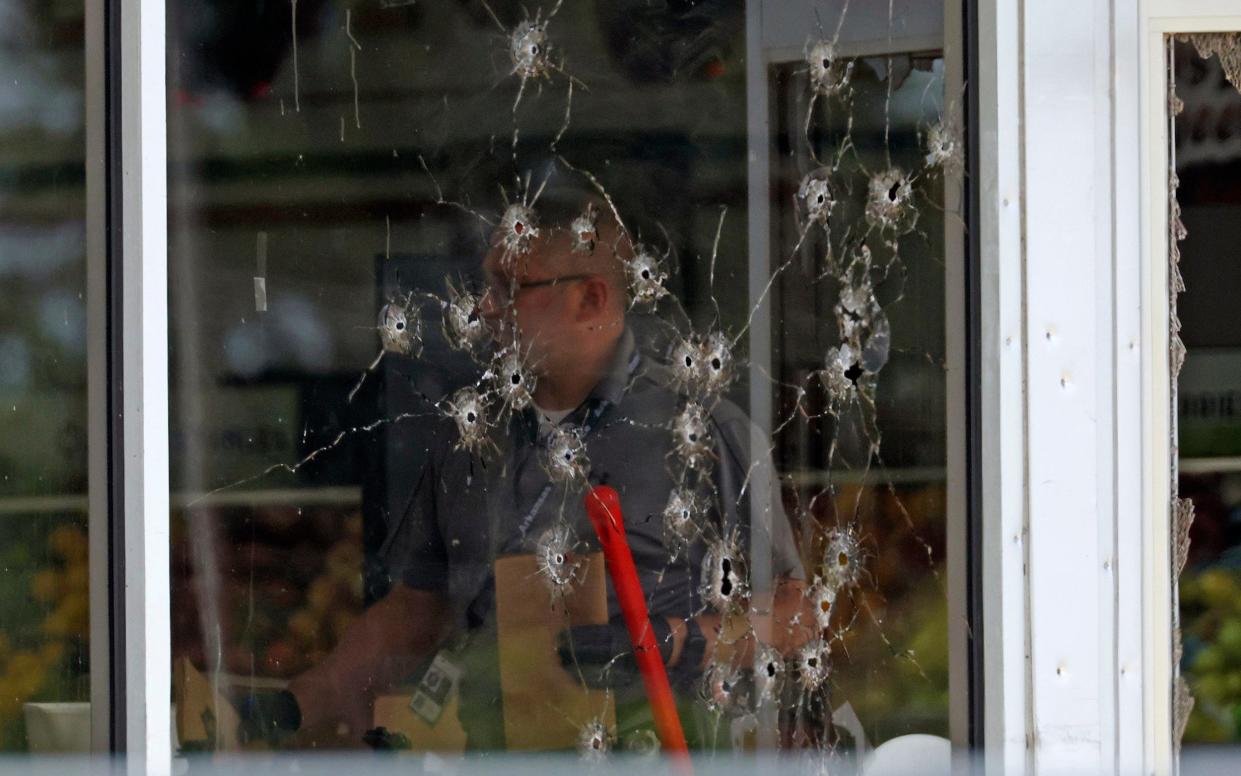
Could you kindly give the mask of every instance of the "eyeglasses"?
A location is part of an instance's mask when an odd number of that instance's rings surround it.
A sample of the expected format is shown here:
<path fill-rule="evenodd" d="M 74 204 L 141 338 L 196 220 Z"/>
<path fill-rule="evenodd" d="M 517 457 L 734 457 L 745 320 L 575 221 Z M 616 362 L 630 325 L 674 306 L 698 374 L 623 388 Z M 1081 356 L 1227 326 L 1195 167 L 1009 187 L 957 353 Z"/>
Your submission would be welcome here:
<path fill-rule="evenodd" d="M 491 282 L 487 283 L 484 289 L 484 296 L 489 296 L 498 303 L 505 303 L 511 301 L 520 291 L 531 288 L 549 286 L 581 280 L 594 277 L 593 273 L 580 273 L 559 276 L 545 279 L 522 281 L 514 283 L 503 283 Z"/>

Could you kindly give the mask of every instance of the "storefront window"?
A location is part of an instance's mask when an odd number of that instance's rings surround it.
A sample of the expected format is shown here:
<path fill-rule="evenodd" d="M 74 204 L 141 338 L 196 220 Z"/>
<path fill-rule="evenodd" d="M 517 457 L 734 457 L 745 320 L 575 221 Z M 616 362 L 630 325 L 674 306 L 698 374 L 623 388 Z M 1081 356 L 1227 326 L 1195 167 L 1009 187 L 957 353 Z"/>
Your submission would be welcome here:
<path fill-rule="evenodd" d="M 369 747 L 421 750 L 643 752 L 658 747 L 657 724 L 623 616 L 619 563 L 605 563 L 587 507 L 599 485 L 616 489 L 639 590 L 689 748 L 715 751 L 781 747 L 814 753 L 849 753 L 905 733 L 948 734 L 945 331 L 960 311 L 944 309 L 948 234 L 962 226 L 946 195 L 962 186 L 961 85 L 946 82 L 942 7 L 893 18 L 888 6 L 778 3 L 345 3 L 305 0 L 277 4 L 181 3 L 169 7 L 169 140 L 174 702 L 182 750 Z"/>
<path fill-rule="evenodd" d="M 1175 170 L 1179 183 L 1176 193 L 1182 225 L 1179 264 L 1185 290 L 1176 302 L 1185 362 L 1178 381 L 1179 524 L 1188 528 L 1188 545 L 1176 559 L 1184 566 L 1180 582 L 1180 622 L 1184 648 L 1180 666 L 1194 700 L 1184 733 L 1185 744 L 1241 741 L 1241 324 L 1233 312 L 1234 300 L 1241 291 L 1241 267 L 1234 255 L 1241 227 L 1241 74 L 1235 70 L 1235 53 L 1241 46 L 1236 35 L 1205 35 L 1175 44 L 1175 95 L 1184 103 L 1175 123 Z M 1233 52 L 1231 82 L 1211 44 L 1220 41 Z"/>
<path fill-rule="evenodd" d="M 87 492 L 83 8 L 82 3 L 0 0 L 0 175 L 0 584 L 0 752 L 86 750 L 90 743 L 88 626 Z"/>

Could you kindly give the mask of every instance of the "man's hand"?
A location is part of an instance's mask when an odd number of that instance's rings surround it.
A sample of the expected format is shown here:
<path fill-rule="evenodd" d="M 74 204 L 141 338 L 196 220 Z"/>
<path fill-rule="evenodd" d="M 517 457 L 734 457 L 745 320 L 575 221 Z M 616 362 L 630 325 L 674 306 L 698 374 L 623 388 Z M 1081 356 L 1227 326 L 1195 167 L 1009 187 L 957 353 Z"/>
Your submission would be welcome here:
<path fill-rule="evenodd" d="M 579 671 L 590 687 L 624 687 L 633 683 L 638 676 L 638 670 L 629 633 L 623 619 L 618 617 L 606 624 L 575 626 L 560 633 L 557 639 L 557 650 L 563 666 L 572 673 Z M 671 625 L 664 617 L 656 616 L 650 620 L 653 637 L 665 666 L 671 662 L 674 644 Z"/>
<path fill-rule="evenodd" d="M 302 715 L 296 697 L 287 690 L 252 690 L 233 697 L 240 720 L 237 736 L 243 744 L 255 741 L 265 741 L 273 745 L 300 728 Z"/>

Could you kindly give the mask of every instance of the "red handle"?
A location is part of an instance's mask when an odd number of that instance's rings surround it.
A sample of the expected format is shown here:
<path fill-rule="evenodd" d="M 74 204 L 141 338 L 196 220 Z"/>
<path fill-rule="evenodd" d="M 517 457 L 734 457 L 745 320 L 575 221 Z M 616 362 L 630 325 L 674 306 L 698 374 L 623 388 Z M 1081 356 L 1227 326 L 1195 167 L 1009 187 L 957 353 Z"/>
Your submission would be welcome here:
<path fill-rule="evenodd" d="M 688 750 L 663 662 L 651 628 L 645 599 L 626 537 L 618 493 L 611 486 L 594 487 L 585 497 L 585 507 L 602 545 L 606 566 L 634 648 L 634 654 L 652 709 L 655 726 L 664 751 L 689 773 Z"/>

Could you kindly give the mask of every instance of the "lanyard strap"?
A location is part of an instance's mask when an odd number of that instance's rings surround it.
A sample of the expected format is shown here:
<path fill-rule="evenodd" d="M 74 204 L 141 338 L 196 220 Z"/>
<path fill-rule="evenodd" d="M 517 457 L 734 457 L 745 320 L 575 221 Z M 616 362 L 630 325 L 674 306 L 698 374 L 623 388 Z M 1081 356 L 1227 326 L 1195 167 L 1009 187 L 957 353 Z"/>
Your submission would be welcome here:
<path fill-rule="evenodd" d="M 553 489 L 553 485 L 550 481 L 545 483 L 531 507 L 519 523 L 519 539 L 524 540 L 535 518 Z M 582 425 L 582 439 L 587 438 L 594 429 L 599 418 L 611 407 L 612 403 L 604 398 L 593 402 Z"/>
<path fill-rule="evenodd" d="M 585 440 L 591 433 L 602 416 L 612 407 L 612 402 L 606 399 L 594 399 L 591 403 L 582 424 L 582 439 Z M 536 498 L 534 503 L 521 520 L 519 524 L 519 539 L 524 540 L 534 520 L 554 487 L 552 483 L 548 482 L 544 486 Z M 627 377 L 631 376 L 638 366 L 640 359 L 639 353 L 635 350 L 627 365 Z"/>

